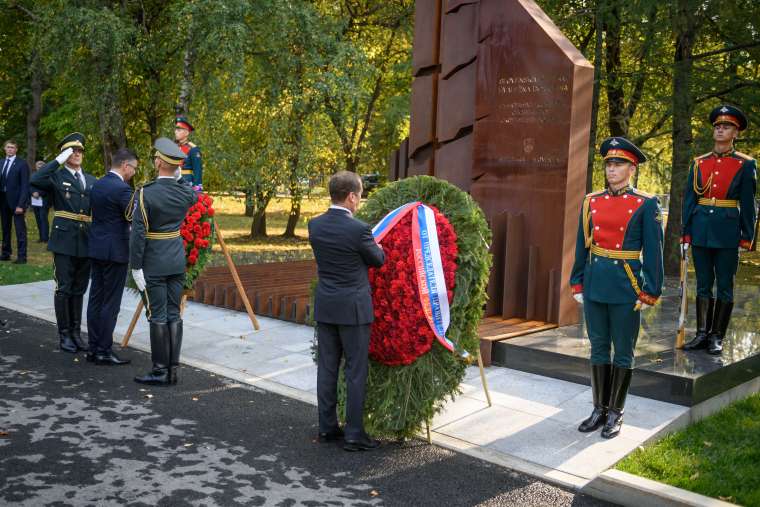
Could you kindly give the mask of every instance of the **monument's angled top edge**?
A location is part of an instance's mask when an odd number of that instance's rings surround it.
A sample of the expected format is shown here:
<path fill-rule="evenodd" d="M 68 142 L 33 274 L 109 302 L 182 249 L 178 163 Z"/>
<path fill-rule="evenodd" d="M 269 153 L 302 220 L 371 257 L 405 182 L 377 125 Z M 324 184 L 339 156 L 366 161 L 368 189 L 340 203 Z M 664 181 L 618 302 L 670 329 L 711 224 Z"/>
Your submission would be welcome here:
<path fill-rule="evenodd" d="M 549 35 L 554 42 L 576 66 L 587 67 L 593 69 L 593 66 L 554 23 L 534 0 L 517 0 L 526 10 L 531 16 L 544 30 L 547 35 Z"/>

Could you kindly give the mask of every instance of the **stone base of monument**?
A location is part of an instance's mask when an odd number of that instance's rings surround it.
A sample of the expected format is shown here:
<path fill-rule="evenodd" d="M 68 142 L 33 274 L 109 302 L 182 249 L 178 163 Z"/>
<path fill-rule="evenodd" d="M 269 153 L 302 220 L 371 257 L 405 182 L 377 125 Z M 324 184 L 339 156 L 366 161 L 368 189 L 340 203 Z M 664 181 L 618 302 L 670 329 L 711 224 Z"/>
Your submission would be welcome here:
<path fill-rule="evenodd" d="M 725 392 L 760 375 L 760 286 L 738 286 L 735 292 L 735 305 L 731 322 L 725 341 L 722 356 L 711 356 L 704 350 L 690 352 L 674 349 L 678 311 L 678 280 L 668 279 L 660 305 L 645 311 L 642 317 L 642 329 L 636 349 L 635 369 L 630 392 L 640 396 L 686 406 L 692 406 Z M 494 364 L 523 371 L 588 385 L 590 346 L 582 324 L 562 327 L 493 343 L 492 360 Z M 690 301 L 687 331 L 687 341 L 694 336 L 695 317 L 692 293 Z"/>

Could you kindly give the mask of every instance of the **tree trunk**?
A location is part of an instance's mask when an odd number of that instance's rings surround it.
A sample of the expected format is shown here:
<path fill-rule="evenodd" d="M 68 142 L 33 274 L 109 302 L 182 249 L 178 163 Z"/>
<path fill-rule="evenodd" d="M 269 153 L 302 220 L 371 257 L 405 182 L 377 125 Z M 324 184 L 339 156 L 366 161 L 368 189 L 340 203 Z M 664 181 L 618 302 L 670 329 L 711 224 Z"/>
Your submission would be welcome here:
<path fill-rule="evenodd" d="M 244 191 L 244 196 L 245 210 L 244 215 L 247 217 L 253 217 L 254 209 L 253 195 L 253 191 L 248 189 Z"/>
<path fill-rule="evenodd" d="M 192 30 L 188 30 L 185 45 L 185 49 L 183 61 L 183 76 L 180 87 L 180 92 L 177 104 L 175 108 L 176 115 L 187 116 L 189 111 L 189 104 L 192 87 L 193 70 L 193 66 L 195 55 L 192 44 Z"/>
<path fill-rule="evenodd" d="M 262 208 L 256 209 L 253 214 L 253 219 L 251 227 L 251 231 L 250 236 L 252 239 L 265 238 L 269 235 L 267 234 L 266 221 L 266 205 Z"/>
<path fill-rule="evenodd" d="M 679 241 L 681 236 L 683 191 L 691 158 L 693 137 L 691 125 L 694 106 L 691 87 L 693 64 L 691 59 L 697 28 L 695 12 L 698 6 L 697 0 L 677 0 L 672 18 L 675 41 L 675 51 L 673 77 L 673 125 L 672 129 L 673 165 L 671 176 L 668 222 L 665 237 L 664 265 L 666 274 L 678 275 L 680 262 Z"/>
<path fill-rule="evenodd" d="M 605 49 L 606 89 L 608 107 L 608 123 L 610 134 L 614 136 L 627 136 L 628 130 L 628 119 L 626 115 L 624 83 L 624 77 L 619 74 L 622 69 L 621 56 L 621 33 L 622 29 L 620 15 L 620 6 L 613 2 L 608 11 L 603 9 L 604 15 Z"/>
<path fill-rule="evenodd" d="M 598 0 L 595 18 L 595 28 L 594 71 L 594 79 L 592 95 L 592 105 L 588 161 L 586 183 L 586 193 L 593 191 L 593 183 L 594 167 L 598 126 L 599 104 L 601 85 L 602 51 L 603 37 L 603 22 L 604 0 Z"/>
<path fill-rule="evenodd" d="M 300 216 L 302 197 L 302 192 L 297 182 L 296 183 L 295 188 L 291 184 L 291 208 L 286 227 L 282 237 L 295 238 L 295 230 L 299 220 Z"/>
<path fill-rule="evenodd" d="M 39 121 L 42 113 L 42 98 L 43 86 L 42 77 L 37 62 L 37 58 L 33 58 L 30 88 L 32 101 L 27 112 L 26 130 L 27 132 L 27 146 L 26 157 L 30 167 L 34 167 L 37 159 L 37 148 Z"/>

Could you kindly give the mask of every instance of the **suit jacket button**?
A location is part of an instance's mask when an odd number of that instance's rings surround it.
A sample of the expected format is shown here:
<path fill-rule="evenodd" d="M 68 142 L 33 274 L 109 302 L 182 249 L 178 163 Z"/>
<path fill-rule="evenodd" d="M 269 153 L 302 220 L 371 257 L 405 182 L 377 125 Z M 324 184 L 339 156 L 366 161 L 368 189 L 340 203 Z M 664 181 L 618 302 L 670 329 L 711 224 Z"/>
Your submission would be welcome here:
<path fill-rule="evenodd" d="M 711 214 L 715 211 L 711 209 L 709 212 L 710 212 Z"/>

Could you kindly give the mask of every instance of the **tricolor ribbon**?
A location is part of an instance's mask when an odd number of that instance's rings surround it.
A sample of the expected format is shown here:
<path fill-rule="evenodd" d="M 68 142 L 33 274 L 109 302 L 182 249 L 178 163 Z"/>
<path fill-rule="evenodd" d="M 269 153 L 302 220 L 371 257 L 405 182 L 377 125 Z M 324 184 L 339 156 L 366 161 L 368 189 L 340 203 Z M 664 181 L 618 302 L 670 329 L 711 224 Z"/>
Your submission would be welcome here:
<path fill-rule="evenodd" d="M 379 243 L 402 218 L 412 211 L 412 243 L 420 302 L 428 324 L 439 342 L 450 351 L 454 351 L 455 347 L 452 341 L 445 336 L 450 323 L 450 312 L 447 289 L 444 276 L 434 212 L 431 208 L 418 201 L 405 204 L 388 213 L 372 230 L 375 240 Z M 468 352 L 462 351 L 463 357 L 468 357 Z"/>

